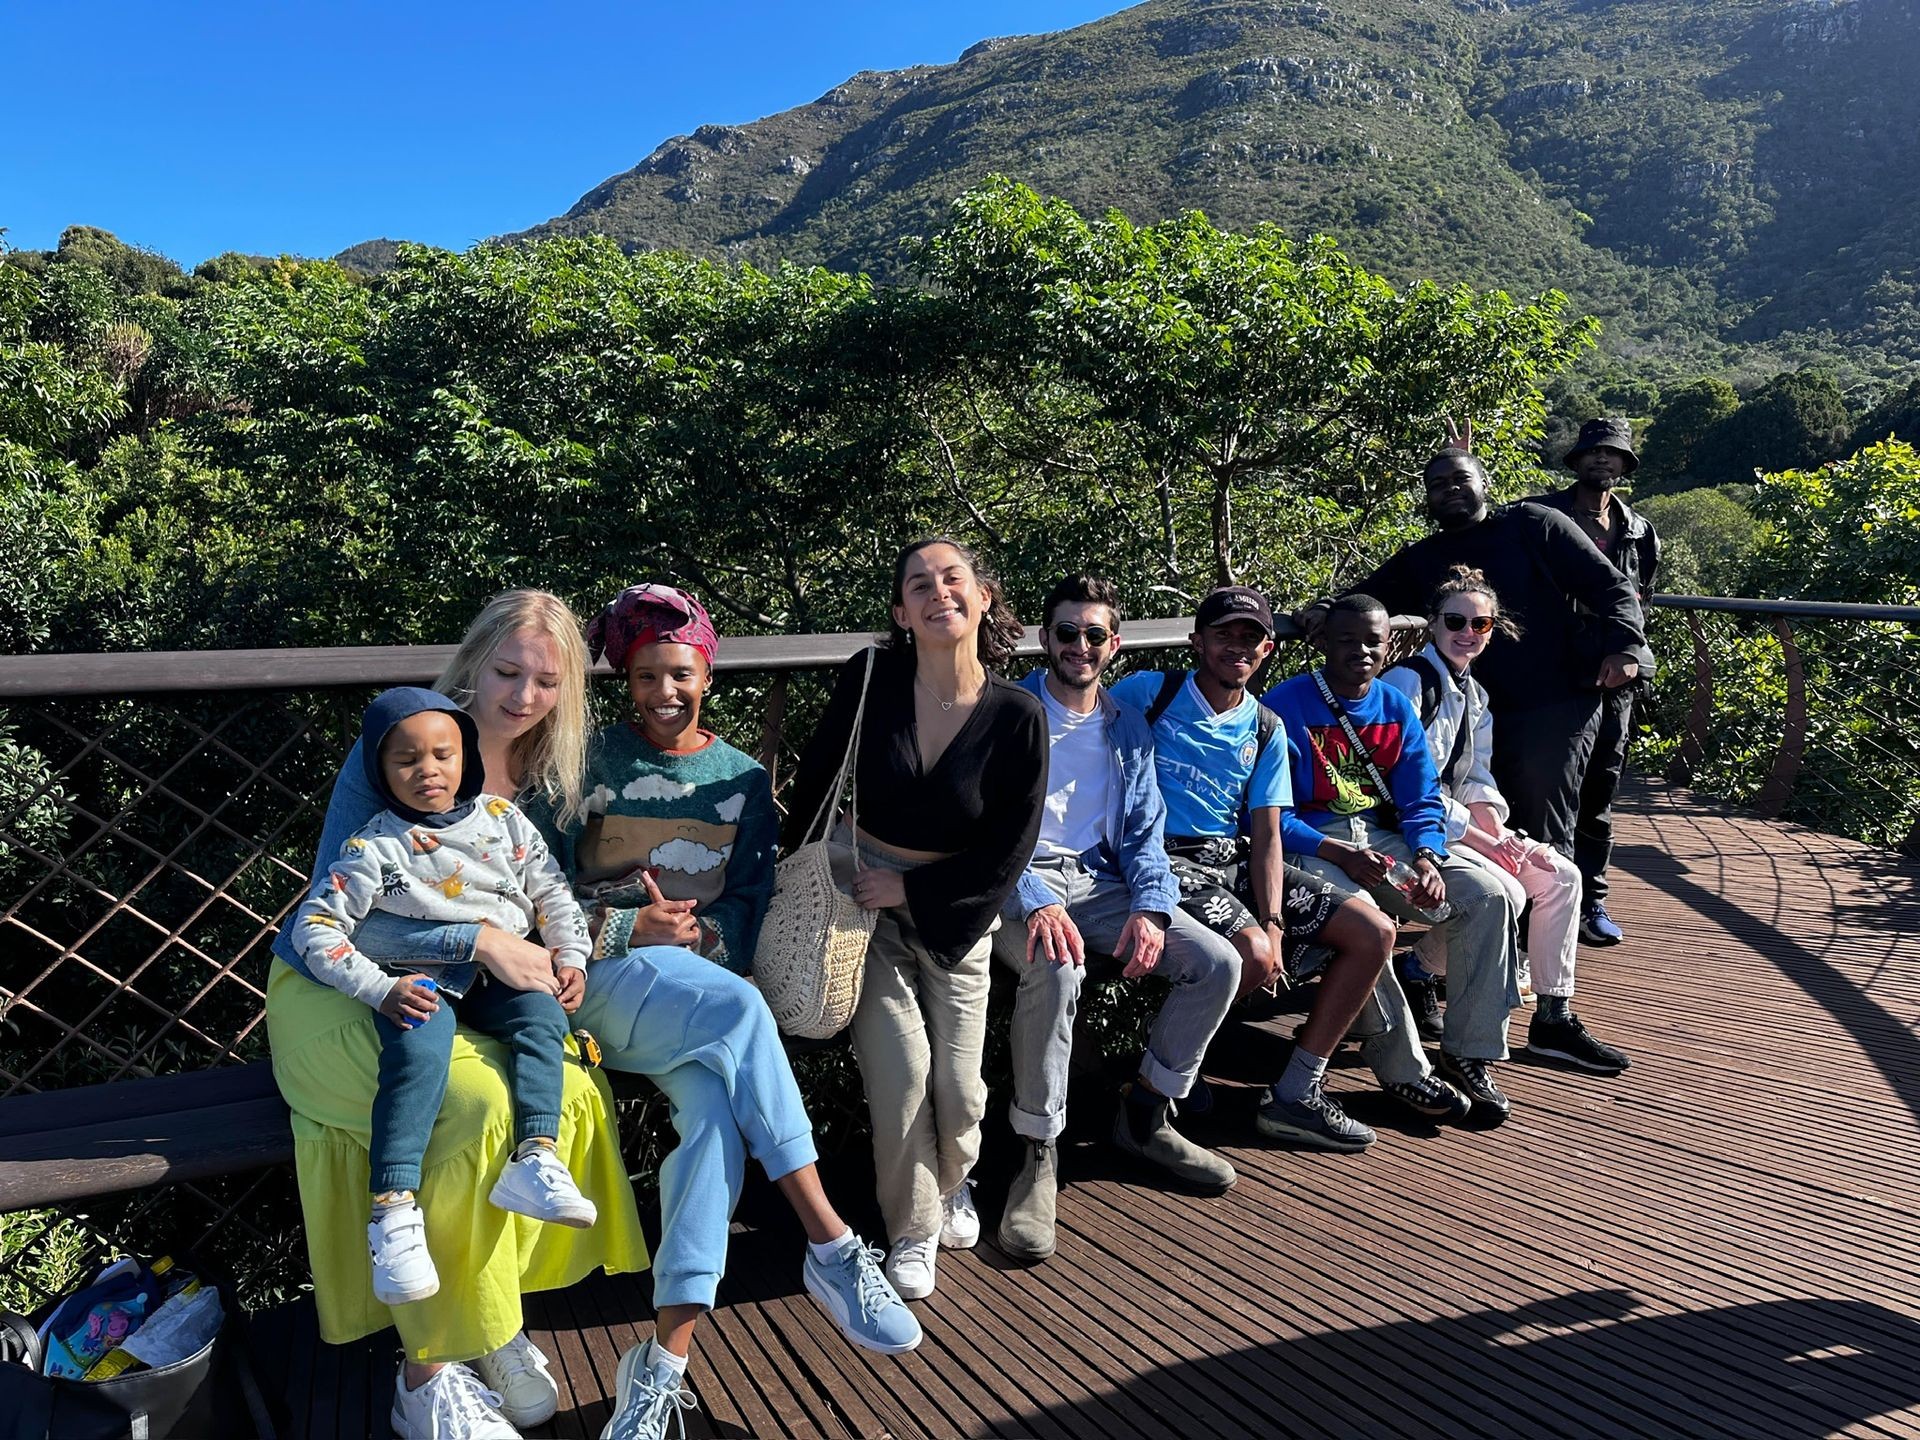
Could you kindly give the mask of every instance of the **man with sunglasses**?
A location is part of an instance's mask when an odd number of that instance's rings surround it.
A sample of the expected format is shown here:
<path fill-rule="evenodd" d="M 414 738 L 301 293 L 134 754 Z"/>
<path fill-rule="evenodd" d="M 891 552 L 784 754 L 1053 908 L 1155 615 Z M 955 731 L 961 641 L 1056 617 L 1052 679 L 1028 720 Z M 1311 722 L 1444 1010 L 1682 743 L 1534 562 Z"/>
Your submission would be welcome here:
<path fill-rule="evenodd" d="M 1240 984 L 1240 960 L 1233 946 L 1184 912 L 1161 838 L 1165 811 L 1156 781 L 1152 737 L 1139 713 L 1117 704 L 1098 682 L 1120 647 L 1118 590 L 1107 580 L 1075 574 L 1056 584 L 1044 608 L 1043 640 L 1048 664 L 1021 682 L 1043 702 L 1049 733 L 1048 790 L 1033 858 L 1017 885 L 996 940 L 996 954 L 1020 975 L 1011 1029 L 1014 1087 L 1011 1123 L 1026 1149 L 1001 1222 L 997 1243 L 1012 1258 L 1038 1261 L 1054 1253 L 1058 1137 L 1064 1130 L 1073 1021 L 1090 954 L 1113 958 L 1126 979 L 1153 973 L 1170 982 L 1171 991 L 1152 1025 L 1136 1079 L 1127 1087 L 1112 1131 L 1115 1145 L 1197 1189 L 1221 1192 L 1237 1179 L 1228 1161 L 1180 1135 L 1171 1124 L 1173 1104 L 1190 1094 L 1205 1050 Z"/>
<path fill-rule="evenodd" d="M 1660 540 L 1653 524 L 1619 497 L 1614 488 L 1638 468 L 1630 422 L 1622 417 L 1588 420 L 1562 462 L 1575 472 L 1576 484 L 1529 499 L 1529 503 L 1552 508 L 1569 517 L 1634 588 L 1643 608 L 1651 595 L 1660 557 Z M 1606 691 L 1593 753 L 1580 791 L 1572 858 L 1582 879 L 1580 936 L 1589 945 L 1609 947 L 1624 937 L 1606 910 L 1607 876 L 1612 847 L 1612 807 L 1624 769 L 1631 730 L 1635 686 L 1627 685 Z"/>
<path fill-rule="evenodd" d="M 1512 825 L 1573 858 L 1580 793 L 1599 732 L 1604 695 L 1654 672 L 1640 605 L 1632 585 L 1564 514 L 1534 504 L 1489 505 L 1487 472 L 1479 458 L 1463 448 L 1438 451 L 1422 472 L 1427 508 L 1437 532 L 1403 548 L 1344 593 L 1373 595 L 1394 613 L 1421 614 L 1456 564 L 1481 571 L 1518 628 L 1517 638 L 1498 633 L 1474 669 L 1488 696 L 1500 740 L 1493 760 L 1494 778 L 1512 806 Z M 1321 604 L 1302 617 L 1314 629 L 1325 608 Z"/>

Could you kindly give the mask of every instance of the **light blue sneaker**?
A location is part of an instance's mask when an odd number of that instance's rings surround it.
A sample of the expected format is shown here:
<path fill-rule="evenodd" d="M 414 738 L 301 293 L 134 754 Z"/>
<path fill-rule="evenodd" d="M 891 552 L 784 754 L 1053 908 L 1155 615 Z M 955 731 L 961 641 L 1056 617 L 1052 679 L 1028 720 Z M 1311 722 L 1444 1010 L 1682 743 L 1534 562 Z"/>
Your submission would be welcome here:
<path fill-rule="evenodd" d="M 819 1262 L 809 1246 L 803 1274 L 807 1289 L 821 1303 L 840 1330 L 854 1345 L 886 1355 L 912 1351 L 922 1342 L 922 1327 L 881 1270 L 882 1250 L 866 1247 L 857 1235 L 846 1239 L 833 1261 Z"/>
<path fill-rule="evenodd" d="M 651 1364 L 653 1341 L 629 1349 L 620 1359 L 616 1383 L 616 1409 L 600 1433 L 600 1440 L 665 1440 L 671 1420 L 677 1440 L 685 1440 L 685 1411 L 699 1408 L 693 1392 L 683 1386 L 682 1377 L 664 1365 Z"/>

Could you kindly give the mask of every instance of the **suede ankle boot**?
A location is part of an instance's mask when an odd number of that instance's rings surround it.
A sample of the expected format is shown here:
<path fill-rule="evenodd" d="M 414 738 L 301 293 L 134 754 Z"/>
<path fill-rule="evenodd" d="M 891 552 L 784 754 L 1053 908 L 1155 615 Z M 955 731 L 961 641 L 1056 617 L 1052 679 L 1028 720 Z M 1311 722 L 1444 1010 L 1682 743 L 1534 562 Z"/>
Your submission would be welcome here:
<path fill-rule="evenodd" d="M 1216 1192 L 1230 1188 L 1238 1177 L 1226 1159 L 1178 1134 L 1171 1122 L 1171 1102 L 1140 1085 L 1130 1084 L 1125 1088 L 1113 1130 L 1114 1142 L 1122 1151 L 1160 1167 L 1181 1183 L 1201 1190 Z"/>
<path fill-rule="evenodd" d="M 998 1236 L 998 1247 L 1011 1259 L 1034 1261 L 1045 1259 L 1056 1251 L 1057 1146 L 1051 1141 L 1025 1140 L 1025 1160 L 1010 1189 Z"/>

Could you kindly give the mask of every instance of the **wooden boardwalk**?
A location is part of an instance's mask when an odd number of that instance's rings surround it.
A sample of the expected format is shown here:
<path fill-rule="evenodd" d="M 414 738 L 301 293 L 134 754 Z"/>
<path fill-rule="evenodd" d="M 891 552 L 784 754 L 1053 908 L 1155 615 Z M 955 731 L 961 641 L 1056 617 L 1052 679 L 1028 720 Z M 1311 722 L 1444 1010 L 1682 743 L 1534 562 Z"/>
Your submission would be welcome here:
<path fill-rule="evenodd" d="M 1224 1198 L 1196 1199 L 1155 1188 L 1102 1144 L 1104 1084 L 1092 1076 L 1063 1150 L 1060 1254 L 1042 1267 L 1013 1268 L 990 1247 L 941 1257 L 939 1294 L 920 1307 L 928 1339 L 915 1355 L 887 1361 L 848 1348 L 799 1286 L 799 1231 L 757 1184 L 743 1210 L 721 1308 L 702 1329 L 691 1371 L 702 1406 L 689 1432 L 729 1436 L 1269 1437 L 1282 1435 L 1661 1436 L 1920 1436 L 1920 866 L 1804 829 L 1740 817 L 1651 784 L 1635 789 L 1622 822 L 1614 910 L 1630 940 L 1612 951 L 1582 951 L 1580 1011 L 1635 1058 L 1627 1075 L 1605 1081 L 1514 1063 L 1501 1072 L 1516 1109 L 1499 1131 L 1430 1130 L 1382 1104 L 1349 1050 L 1336 1063 L 1332 1087 L 1383 1136 L 1365 1156 L 1326 1156 L 1272 1148 L 1251 1135 L 1254 1086 L 1278 1072 L 1294 1017 L 1229 1028 L 1210 1062 L 1220 1103 L 1193 1133 L 1226 1149 L 1242 1178 Z M 259 1317 L 263 1382 L 284 1397 L 293 1435 L 384 1435 L 394 1353 L 391 1336 L 341 1350 L 316 1344 L 310 1306 Z M 529 1298 L 529 1325 L 567 1387 L 553 1435 L 597 1436 L 618 1354 L 648 1329 L 646 1277 L 599 1278 L 572 1291 Z M 979 1194 L 990 1238 L 1013 1156 L 997 1105 Z M 828 1179 L 858 1224 L 875 1225 L 857 1158 L 843 1158 Z"/>

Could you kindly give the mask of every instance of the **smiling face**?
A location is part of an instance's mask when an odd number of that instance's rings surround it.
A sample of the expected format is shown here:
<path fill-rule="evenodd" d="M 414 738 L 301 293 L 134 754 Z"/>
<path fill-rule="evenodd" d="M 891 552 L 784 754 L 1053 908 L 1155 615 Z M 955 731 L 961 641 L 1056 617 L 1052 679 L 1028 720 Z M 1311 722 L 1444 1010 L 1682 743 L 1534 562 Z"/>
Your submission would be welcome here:
<path fill-rule="evenodd" d="M 1083 691 L 1097 683 L 1101 674 L 1118 652 L 1120 645 L 1117 622 L 1109 606 L 1096 602 L 1064 602 L 1057 606 L 1041 641 L 1054 678 L 1063 688 Z M 1106 634 L 1101 645 L 1092 644 L 1086 632 L 1090 628 L 1104 630 Z M 1071 627 L 1076 633 L 1072 640 L 1063 642 L 1056 632 L 1056 627 Z"/>
<path fill-rule="evenodd" d="M 1273 640 L 1257 622 L 1247 619 L 1232 619 L 1192 633 L 1190 640 L 1197 654 L 1200 670 L 1228 692 L 1244 689 L 1274 646 Z"/>
<path fill-rule="evenodd" d="M 1328 619 L 1321 633 L 1321 642 L 1327 657 L 1324 669 L 1329 684 L 1337 693 L 1355 698 L 1363 694 L 1384 663 L 1389 645 L 1390 632 L 1389 617 L 1383 612 L 1334 612 Z"/>
<path fill-rule="evenodd" d="M 530 628 L 511 632 L 499 644 L 473 681 L 473 699 L 469 708 L 484 741 L 509 744 L 534 730 L 552 711 L 560 695 L 561 655 L 551 636 Z"/>
<path fill-rule="evenodd" d="M 390 729 L 380 745 L 380 769 L 390 792 L 407 807 L 425 813 L 444 813 L 454 807 L 463 769 L 462 735 L 455 719 L 443 711 L 421 711 L 400 721 Z"/>
<path fill-rule="evenodd" d="M 964 555 L 953 545 L 936 542 L 914 552 L 904 564 L 892 614 L 896 624 L 911 634 L 915 644 L 939 648 L 973 644 L 988 605 L 988 596 Z"/>
<path fill-rule="evenodd" d="M 1487 647 L 1491 639 L 1491 622 L 1496 612 L 1494 604 L 1483 594 L 1468 592 L 1448 596 L 1430 626 L 1432 640 L 1444 659 L 1456 670 L 1465 670 Z M 1451 614 L 1462 618 L 1460 629 L 1451 629 L 1447 618 Z M 1485 626 L 1476 633 L 1475 623 Z"/>
<path fill-rule="evenodd" d="M 628 657 L 629 689 L 642 730 L 648 740 L 667 751 L 691 748 L 697 735 L 700 709 L 711 682 L 711 670 L 703 653 L 688 644 L 659 642 L 635 647 Z"/>
<path fill-rule="evenodd" d="M 1487 481 L 1484 471 L 1473 457 L 1462 455 L 1441 455 L 1431 461 L 1424 472 L 1427 508 L 1430 516 L 1441 529 L 1457 529 L 1485 518 L 1487 508 Z"/>

